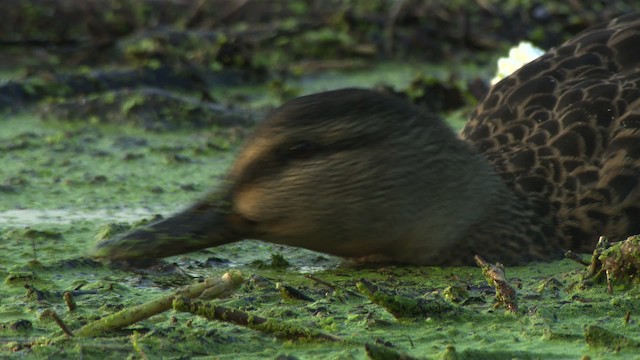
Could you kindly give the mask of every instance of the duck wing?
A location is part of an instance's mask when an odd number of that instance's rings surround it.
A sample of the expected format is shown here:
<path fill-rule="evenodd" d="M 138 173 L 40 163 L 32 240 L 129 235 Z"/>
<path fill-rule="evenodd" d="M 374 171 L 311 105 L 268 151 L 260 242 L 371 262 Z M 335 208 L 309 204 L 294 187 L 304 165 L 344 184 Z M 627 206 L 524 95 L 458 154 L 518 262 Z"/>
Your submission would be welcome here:
<path fill-rule="evenodd" d="M 564 248 L 589 252 L 599 235 L 606 235 L 616 239 L 640 232 L 640 127 L 640 13 L 633 13 L 586 30 L 560 46 L 551 50 L 495 85 L 475 110 L 462 132 L 462 137 L 477 147 L 494 166 L 508 185 L 516 192 L 526 197 L 543 216 L 552 216 Z"/>

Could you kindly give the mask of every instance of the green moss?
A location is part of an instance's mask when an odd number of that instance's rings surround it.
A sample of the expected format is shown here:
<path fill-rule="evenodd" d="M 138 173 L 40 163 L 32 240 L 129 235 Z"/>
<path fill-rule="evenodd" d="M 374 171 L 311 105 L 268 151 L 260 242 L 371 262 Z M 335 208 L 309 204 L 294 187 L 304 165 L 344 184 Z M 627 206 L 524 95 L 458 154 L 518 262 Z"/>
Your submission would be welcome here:
<path fill-rule="evenodd" d="M 394 267 L 367 269 L 339 267 L 339 259 L 309 251 L 248 240 L 165 260 L 141 269 L 96 263 L 83 258 L 96 237 L 112 237 L 139 220 L 160 213 L 167 215 L 184 207 L 200 195 L 217 186 L 242 138 L 242 131 L 205 127 L 196 131 L 180 129 L 165 133 L 150 132 L 124 123 L 112 124 L 81 117 L 77 123 L 62 122 L 55 117 L 45 121 L 28 114 L 6 116 L 0 136 L 0 182 L 8 191 L 0 190 L 0 275 L 5 282 L 0 287 L 0 358 L 180 358 L 212 356 L 224 359 L 274 358 L 285 353 L 301 358 L 363 358 L 365 343 L 388 343 L 396 353 L 417 357 L 457 356 L 461 358 L 505 359 L 510 358 L 575 359 L 587 354 L 595 358 L 610 356 L 608 348 L 587 346 L 583 327 L 595 323 L 633 341 L 639 341 L 635 320 L 640 289 L 632 283 L 608 296 L 605 284 L 580 285 L 582 267 L 570 261 L 557 261 L 507 269 L 509 278 L 520 278 L 519 301 L 521 312 L 512 317 L 493 309 L 493 296 L 478 268 Z M 57 340 L 62 333 L 55 323 L 37 316 L 44 306 L 54 308 L 72 330 L 117 311 L 148 301 L 196 278 L 215 275 L 233 267 L 266 279 L 264 287 L 248 282 L 229 298 L 212 304 L 250 313 L 248 323 L 256 324 L 255 316 L 274 319 L 259 330 L 180 312 L 163 314 L 108 335 L 94 338 Z M 288 85 L 301 88 L 304 93 L 345 86 L 370 86 L 381 81 L 403 88 L 421 71 L 445 80 L 451 72 L 450 65 L 401 64 L 378 64 L 368 70 L 328 73 L 310 82 L 309 78 L 292 79 Z M 223 99 L 246 93 L 256 107 L 278 103 L 265 88 L 218 88 L 212 94 Z M 307 340 L 308 334 L 296 339 L 274 340 L 275 334 L 291 337 L 291 329 L 283 325 L 328 332 L 346 340 L 338 344 Z M 384 291 L 372 292 L 374 300 L 406 315 L 398 320 L 377 303 L 353 294 L 358 279 L 367 279 Z M 272 284 L 280 282 L 302 290 L 315 301 L 284 301 Z M 68 311 L 62 295 L 69 290 L 78 306 L 73 312 Z M 620 347 L 619 358 L 635 357 L 635 347 Z M 478 76 L 478 68 L 455 69 L 463 77 Z M 289 266 L 272 267 L 273 254 L 280 254 Z M 333 285 L 329 286 L 301 276 L 308 271 Z M 43 301 L 28 293 L 25 283 L 46 295 Z M 27 320 L 34 326 L 15 330 L 9 325 Z M 165 161 L 178 155 L 191 161 Z M 628 327 L 623 320 L 629 310 L 632 314 Z M 444 301 L 444 297 L 460 301 L 454 306 Z M 105 103 L 114 107 L 113 97 L 105 96 Z M 262 268 L 250 265 L 255 261 L 268 265 Z M 107 179 L 100 184 L 94 180 L 101 175 Z"/>
<path fill-rule="evenodd" d="M 442 294 L 445 300 L 455 303 L 459 303 L 469 298 L 469 292 L 466 286 L 464 286 L 459 284 L 449 286 L 443 290 Z"/>
<path fill-rule="evenodd" d="M 439 356 L 439 360 L 511 360 L 515 359 L 522 360 L 533 360 L 541 358 L 549 359 L 554 356 L 535 355 L 529 352 L 523 351 L 492 351 L 468 349 L 460 352 L 456 351 L 455 346 L 448 346 L 446 350 Z"/>
<path fill-rule="evenodd" d="M 366 343 L 365 347 L 368 357 L 373 360 L 411 360 L 418 359 L 391 347 L 376 344 Z"/>
<path fill-rule="evenodd" d="M 270 334 L 282 339 L 297 340 L 329 340 L 334 341 L 338 339 L 328 334 L 323 333 L 311 328 L 298 326 L 275 319 L 268 319 L 238 310 L 216 306 L 211 303 L 195 300 L 190 300 L 182 298 L 176 298 L 173 303 L 174 309 L 181 311 L 189 312 L 206 318 L 210 320 L 217 320 L 232 323 L 265 333 Z"/>
<path fill-rule="evenodd" d="M 605 348 L 618 351 L 631 348 L 631 349 L 640 347 L 640 343 L 625 336 L 615 333 L 597 325 L 588 325 L 585 330 L 585 340 L 589 346 L 596 348 Z"/>
<path fill-rule="evenodd" d="M 113 237 L 117 234 L 123 233 L 131 229 L 133 227 L 129 224 L 125 223 L 110 223 L 101 227 L 98 231 L 95 237 L 96 242 Z"/>
<path fill-rule="evenodd" d="M 5 279 L 5 284 L 10 285 L 8 284 L 12 284 L 14 285 L 17 283 L 32 283 L 38 279 L 37 275 L 32 272 L 11 272 Z"/>
<path fill-rule="evenodd" d="M 290 264 L 285 258 L 282 254 L 278 253 L 273 253 L 275 254 L 271 254 L 271 264 L 270 266 L 274 268 L 286 268 L 290 266 Z"/>
<path fill-rule="evenodd" d="M 441 299 L 437 298 L 432 299 L 414 298 L 397 294 L 391 295 L 367 282 L 363 280 L 356 284 L 357 289 L 374 303 L 383 307 L 397 318 L 439 317 L 445 315 L 452 315 L 454 309 L 453 305 Z"/>

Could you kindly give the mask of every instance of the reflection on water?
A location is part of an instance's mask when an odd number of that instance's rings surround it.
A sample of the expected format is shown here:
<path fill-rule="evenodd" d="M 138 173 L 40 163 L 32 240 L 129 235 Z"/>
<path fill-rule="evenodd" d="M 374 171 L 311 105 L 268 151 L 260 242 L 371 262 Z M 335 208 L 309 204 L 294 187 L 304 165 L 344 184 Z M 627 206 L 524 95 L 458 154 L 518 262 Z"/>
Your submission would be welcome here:
<path fill-rule="evenodd" d="M 100 209 L 92 210 L 70 209 L 27 209 L 0 211 L 0 225 L 4 225 L 21 226 L 47 223 L 48 224 L 69 224 L 78 221 L 87 221 L 98 220 L 108 222 L 118 221 L 131 222 L 150 217 L 158 213 L 158 210 L 153 211 L 145 208 L 125 208 L 123 209 Z M 170 214 L 172 211 L 162 211 L 163 214 Z"/>

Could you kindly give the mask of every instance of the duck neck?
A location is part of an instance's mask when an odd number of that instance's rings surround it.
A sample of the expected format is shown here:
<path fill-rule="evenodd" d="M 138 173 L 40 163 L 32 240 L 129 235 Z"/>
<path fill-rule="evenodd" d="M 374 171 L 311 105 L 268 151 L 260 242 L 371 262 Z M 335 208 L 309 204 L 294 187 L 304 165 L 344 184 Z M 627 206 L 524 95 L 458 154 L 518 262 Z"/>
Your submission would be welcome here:
<path fill-rule="evenodd" d="M 415 239 L 430 239 L 428 248 L 422 248 L 415 242 L 406 242 L 412 249 L 403 249 L 405 254 L 423 253 L 419 262 L 429 264 L 472 265 L 474 255 L 480 255 L 489 261 L 498 261 L 509 264 L 518 264 L 537 260 L 548 259 L 557 253 L 560 255 L 557 238 L 554 233 L 553 216 L 550 210 L 544 208 L 545 201 L 539 205 L 510 189 L 486 159 L 470 145 L 458 139 L 448 143 L 448 148 L 443 153 L 447 156 L 437 173 L 432 170 L 437 166 L 435 159 L 427 163 L 423 171 L 430 174 L 439 173 L 430 178 L 431 183 L 423 183 L 427 189 L 432 189 L 425 198 L 433 205 L 426 204 L 421 219 L 413 235 Z"/>
<path fill-rule="evenodd" d="M 476 167 L 475 174 L 483 174 L 476 179 L 472 181 L 474 192 L 479 197 L 474 200 L 479 210 L 477 218 L 469 223 L 459 240 L 460 247 L 456 250 L 462 254 L 466 263 L 477 254 L 482 254 L 486 260 L 495 261 L 511 264 L 519 264 L 562 256 L 554 224 L 555 217 L 550 205 L 546 200 L 538 201 L 534 198 L 519 193 L 510 187 L 485 158 L 472 148 L 476 162 L 472 167 Z"/>
<path fill-rule="evenodd" d="M 554 230 L 554 217 L 548 204 L 544 202 L 536 203 L 523 195 L 514 192 L 498 177 L 499 185 L 494 185 L 498 191 L 494 192 L 484 209 L 483 215 L 473 224 L 468 227 L 463 239 L 465 245 L 461 246 L 460 250 L 467 253 L 465 258 L 469 259 L 478 254 L 482 254 L 487 261 L 497 261 L 511 265 L 550 259 L 562 255 L 557 235 Z"/>

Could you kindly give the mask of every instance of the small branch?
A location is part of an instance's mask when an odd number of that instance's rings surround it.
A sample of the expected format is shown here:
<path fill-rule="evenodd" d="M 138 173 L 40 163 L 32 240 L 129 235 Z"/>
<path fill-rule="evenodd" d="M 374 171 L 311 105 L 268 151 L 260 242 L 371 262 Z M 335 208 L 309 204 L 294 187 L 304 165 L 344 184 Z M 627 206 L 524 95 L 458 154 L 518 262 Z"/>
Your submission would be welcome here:
<path fill-rule="evenodd" d="M 68 292 L 64 292 L 63 297 L 64 300 L 69 310 L 69 311 L 73 311 L 77 308 L 77 304 L 76 304 L 74 299 L 72 293 L 67 291 Z"/>
<path fill-rule="evenodd" d="M 596 282 L 602 280 L 604 275 L 603 264 L 600 258 L 603 252 L 609 248 L 610 244 L 607 238 L 602 235 L 599 239 L 593 252 L 587 273 L 585 276 L 586 279 L 591 279 Z"/>
<path fill-rule="evenodd" d="M 48 309 L 47 309 L 42 312 L 42 316 L 45 317 L 49 317 L 53 319 L 67 336 L 72 337 L 74 336 L 73 332 L 70 329 L 64 322 L 57 314 L 57 313 L 52 310 Z"/>
<path fill-rule="evenodd" d="M 398 295 L 391 295 L 381 290 L 366 279 L 361 279 L 356 285 L 359 291 L 374 303 L 383 307 L 388 311 L 396 318 L 421 317 L 441 316 L 444 313 L 449 314 L 455 309 L 453 305 L 443 300 L 434 299 L 430 300 L 419 298 L 414 298 Z"/>
<path fill-rule="evenodd" d="M 140 339 L 140 334 L 136 332 L 130 336 L 131 342 L 134 349 L 140 357 L 144 360 L 148 360 L 148 357 L 142 348 L 141 344 L 138 340 Z"/>
<path fill-rule="evenodd" d="M 37 301 L 44 301 L 45 299 L 45 293 L 42 291 L 29 284 L 24 284 L 24 288 L 28 290 L 27 294 L 30 295 L 30 294 L 34 294 L 36 298 Z"/>
<path fill-rule="evenodd" d="M 345 289 L 334 283 L 321 279 L 310 274 L 305 274 L 304 277 L 326 286 L 330 288 L 334 291 L 341 290 L 350 295 L 351 295 L 362 298 L 363 296 L 360 294 L 351 290 Z"/>
<path fill-rule="evenodd" d="M 209 302 L 205 302 L 200 300 L 191 300 L 187 298 L 180 298 L 176 297 L 173 302 L 173 308 L 178 311 L 187 312 L 204 317 L 210 320 L 224 321 L 273 335 L 277 337 L 291 340 L 304 339 L 308 339 L 332 341 L 340 341 L 341 339 L 335 336 L 307 328 L 299 327 L 289 324 L 284 323 L 280 320 L 264 318 L 238 310 L 217 306 Z"/>
<path fill-rule="evenodd" d="M 330 288 L 335 291 L 337 289 L 337 285 L 322 279 L 316 277 L 310 274 L 305 274 L 304 277 L 326 286 Z"/>
<path fill-rule="evenodd" d="M 276 283 L 276 288 L 279 292 L 283 298 L 287 298 L 292 299 L 301 300 L 309 302 L 314 302 L 315 300 L 298 290 L 291 286 L 281 283 Z"/>
<path fill-rule="evenodd" d="M 564 255 L 565 257 L 580 264 L 585 266 L 589 266 L 590 264 L 589 262 L 585 260 L 579 255 L 575 253 L 570 250 L 569 250 L 564 253 Z"/>
<path fill-rule="evenodd" d="M 518 311 L 516 292 L 514 288 L 509 285 L 505 277 L 504 269 L 503 265 L 498 263 L 494 265 L 487 263 L 484 259 L 477 255 L 474 258 L 478 266 L 482 269 L 483 273 L 489 284 L 495 287 L 496 293 L 496 307 L 503 306 L 510 312 L 515 313 Z"/>
<path fill-rule="evenodd" d="M 242 275 L 238 272 L 234 273 L 227 272 L 221 278 L 208 278 L 203 282 L 182 288 L 176 292 L 151 301 L 116 313 L 88 324 L 76 331 L 76 336 L 94 336 L 103 332 L 115 330 L 135 323 L 167 310 L 171 308 L 174 298 L 178 297 L 211 299 L 213 298 L 226 296 L 236 289 L 243 281 Z"/>

